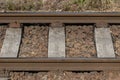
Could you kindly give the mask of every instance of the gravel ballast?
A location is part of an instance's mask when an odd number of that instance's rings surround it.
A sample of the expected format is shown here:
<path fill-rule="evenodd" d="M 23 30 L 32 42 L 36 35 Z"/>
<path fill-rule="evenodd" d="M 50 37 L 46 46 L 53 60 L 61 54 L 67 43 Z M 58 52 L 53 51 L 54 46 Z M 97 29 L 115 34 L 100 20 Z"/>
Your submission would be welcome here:
<path fill-rule="evenodd" d="M 25 26 L 24 29 L 23 33 L 22 42 L 20 47 L 20 51 L 19 56 L 22 57 L 47 57 L 47 55 L 48 49 L 47 51 L 48 47 L 48 27 L 46 26 L 39 26 L 35 25 L 37 26 Z"/>
<path fill-rule="evenodd" d="M 0 25 L 0 50 L 1 50 L 5 36 L 6 32 L 7 26 L 3 25 Z"/>
<path fill-rule="evenodd" d="M 120 71 L 111 71 L 97 72 L 69 72 L 63 71 L 65 72 L 61 71 L 53 71 L 49 72 L 40 72 L 36 73 L 22 72 L 11 72 L 10 75 L 11 80 L 119 80 L 120 78 Z"/>
<path fill-rule="evenodd" d="M 109 28 L 111 28 L 111 30 L 113 41 L 114 48 L 116 56 L 116 57 L 120 57 L 120 25 L 113 25 Z"/>
<path fill-rule="evenodd" d="M 89 25 L 91 26 L 87 26 L 86 25 L 82 26 L 67 26 L 66 29 L 66 53 L 67 57 L 86 57 L 84 58 L 92 57 L 96 57 L 96 52 L 94 40 L 94 30 L 93 26 Z"/>

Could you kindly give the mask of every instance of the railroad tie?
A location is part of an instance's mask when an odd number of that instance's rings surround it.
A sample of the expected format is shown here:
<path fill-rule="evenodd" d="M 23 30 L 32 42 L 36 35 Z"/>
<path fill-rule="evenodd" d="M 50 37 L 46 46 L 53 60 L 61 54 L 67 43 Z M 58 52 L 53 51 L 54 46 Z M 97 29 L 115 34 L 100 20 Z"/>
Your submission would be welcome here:
<path fill-rule="evenodd" d="M 65 57 L 65 33 L 63 25 L 60 23 L 55 22 L 57 23 L 52 23 L 50 28 L 49 26 L 49 37 L 48 50 L 48 57 Z"/>
<path fill-rule="evenodd" d="M 114 58 L 115 56 L 113 45 L 112 38 L 110 33 L 110 29 L 108 28 L 95 28 L 95 39 L 96 43 L 97 57 L 100 58 Z"/>
<path fill-rule="evenodd" d="M 11 27 L 11 23 L 8 29 L 7 27 L 5 38 L 3 42 L 3 45 L 1 49 L 0 57 L 17 57 L 19 49 L 21 39 L 21 35 L 22 31 L 21 28 L 17 27 L 15 28 Z"/>

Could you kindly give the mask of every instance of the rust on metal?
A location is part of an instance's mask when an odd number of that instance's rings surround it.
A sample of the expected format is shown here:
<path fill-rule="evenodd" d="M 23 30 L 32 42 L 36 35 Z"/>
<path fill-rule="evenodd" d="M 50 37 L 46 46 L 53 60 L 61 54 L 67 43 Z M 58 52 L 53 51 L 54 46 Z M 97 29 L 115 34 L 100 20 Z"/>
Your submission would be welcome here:
<path fill-rule="evenodd" d="M 0 69 L 4 69 L 16 71 L 22 70 L 25 71 L 40 71 L 44 70 L 42 71 L 57 70 L 64 70 L 77 71 L 81 71 L 96 70 L 120 70 L 120 59 L 102 59 L 94 58 L 96 59 L 92 58 L 94 59 L 88 59 L 72 58 L 74 59 L 70 58 L 57 58 L 53 59 L 55 58 L 51 58 L 35 59 L 30 59 L 23 58 L 19 59 L 0 59 Z"/>
<path fill-rule="evenodd" d="M 105 62 L 110 63 L 120 63 L 120 58 L 29 58 L 25 57 L 27 58 L 0 58 L 0 63 L 5 63 L 9 62 L 10 63 L 15 62 L 16 64 L 16 62 L 20 63 L 18 62 L 23 63 L 38 63 L 36 62 L 41 63 L 49 63 L 47 62 L 52 63 L 75 63 L 73 62 L 78 63 L 87 63 L 85 62 L 90 63 L 97 63 L 95 62 L 100 63 L 100 62 L 107 63 Z"/>
<path fill-rule="evenodd" d="M 12 28 L 20 28 L 21 27 L 20 23 L 16 22 L 13 22 L 9 24 L 9 27 Z"/>
<path fill-rule="evenodd" d="M 14 21 L 21 23 L 51 23 L 57 21 L 61 22 L 62 23 L 96 23 L 102 21 L 106 23 L 120 23 L 120 13 L 118 12 L 114 13 L 106 12 L 102 12 L 98 13 L 96 12 L 92 13 L 94 12 L 90 13 L 86 12 L 87 13 L 83 12 L 8 12 L 4 13 L 0 13 L 0 23 L 7 23 L 16 22 Z"/>
<path fill-rule="evenodd" d="M 99 28 L 104 28 L 102 27 L 107 28 L 108 27 L 108 23 L 107 23 L 103 21 L 98 21 L 100 22 L 96 22 L 96 27 Z"/>
<path fill-rule="evenodd" d="M 54 21 L 56 22 L 52 22 L 50 26 L 51 27 L 63 27 L 63 23 L 58 21 Z"/>
<path fill-rule="evenodd" d="M 14 16 L 19 17 L 17 16 L 24 17 L 32 16 L 37 17 L 35 16 L 39 17 L 37 16 L 41 17 L 39 16 L 47 17 L 51 16 L 54 17 L 58 17 L 56 16 L 61 17 L 81 17 L 79 16 L 84 17 L 102 17 L 100 16 L 107 17 L 114 17 L 112 16 L 116 17 L 120 17 L 120 13 L 118 12 L 3 12 L 5 13 L 1 12 L 0 13 L 0 17 L 16 17 Z"/>

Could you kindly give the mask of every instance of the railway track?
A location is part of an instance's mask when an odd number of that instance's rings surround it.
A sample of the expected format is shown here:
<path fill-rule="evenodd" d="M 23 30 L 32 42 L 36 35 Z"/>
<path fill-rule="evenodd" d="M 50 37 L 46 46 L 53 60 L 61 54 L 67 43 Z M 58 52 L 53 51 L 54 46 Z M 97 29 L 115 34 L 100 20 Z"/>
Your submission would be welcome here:
<path fill-rule="evenodd" d="M 1 47 L 0 60 L 0 70 L 3 71 L 42 71 L 59 70 L 78 71 L 86 71 L 99 70 L 97 71 L 106 70 L 120 70 L 120 58 L 118 57 L 116 57 L 109 27 L 108 26 L 112 24 L 120 24 L 120 13 L 109 13 L 101 12 L 103 13 L 91 12 L 92 13 L 84 12 L 81 13 L 77 12 L 39 12 L 35 13 L 29 12 L 24 12 L 19 13 L 15 12 L 7 12 L 5 13 L 0 13 L 0 23 L 3 24 L 8 24 L 9 27 L 7 28 L 5 37 L 2 48 Z M 98 55 L 94 58 L 67 58 L 65 54 L 65 36 L 64 25 L 66 25 L 67 24 L 91 24 L 95 26 L 94 29 L 94 34 L 96 48 L 97 54 Z M 22 24 L 26 24 L 27 23 L 42 23 L 50 25 L 49 30 L 48 50 L 48 57 L 46 58 L 24 58 L 18 57 L 19 49 L 21 43 L 22 29 L 23 28 Z"/>

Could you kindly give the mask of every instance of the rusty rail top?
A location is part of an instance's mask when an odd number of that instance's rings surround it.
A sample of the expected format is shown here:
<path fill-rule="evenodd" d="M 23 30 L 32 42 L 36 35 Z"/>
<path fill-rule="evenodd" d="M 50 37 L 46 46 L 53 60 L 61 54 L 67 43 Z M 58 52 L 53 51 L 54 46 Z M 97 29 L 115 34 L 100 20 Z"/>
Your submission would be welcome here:
<path fill-rule="evenodd" d="M 120 58 L 115 59 L 117 58 L 0 58 L 0 63 L 4 63 L 9 62 L 10 63 L 15 62 L 19 62 L 17 63 L 21 62 L 25 62 L 29 63 L 33 62 L 38 63 L 46 62 L 53 63 L 53 62 L 58 63 L 75 63 L 73 62 L 78 63 L 87 63 L 85 62 L 92 63 L 97 63 L 95 62 L 100 63 L 120 63 Z"/>
<path fill-rule="evenodd" d="M 107 23 L 120 23 L 120 12 L 0 12 L 0 23 L 9 23 L 13 22 L 26 23 L 49 23 L 57 21 L 63 23 L 98 23 L 102 22 Z"/>
<path fill-rule="evenodd" d="M 10 17 L 8 16 L 13 17 L 17 17 L 22 16 L 20 17 L 24 16 L 23 17 L 27 16 L 25 17 L 30 16 L 35 16 L 44 17 L 42 16 L 47 17 L 51 16 L 54 17 L 62 17 L 60 16 L 69 17 L 67 16 L 72 17 L 76 17 L 74 16 L 79 17 L 77 16 L 82 17 L 82 16 L 85 17 L 120 17 L 120 12 L 0 12 L 0 17 Z"/>

